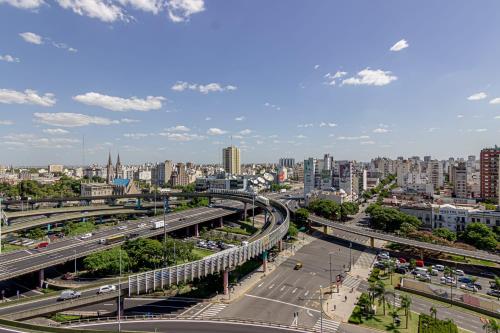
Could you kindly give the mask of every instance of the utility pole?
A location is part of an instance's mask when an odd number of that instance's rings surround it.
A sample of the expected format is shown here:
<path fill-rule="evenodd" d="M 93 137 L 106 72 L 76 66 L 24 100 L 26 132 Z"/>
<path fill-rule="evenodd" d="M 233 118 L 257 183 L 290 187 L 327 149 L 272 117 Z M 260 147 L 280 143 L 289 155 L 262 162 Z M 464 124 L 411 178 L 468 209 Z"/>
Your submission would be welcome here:
<path fill-rule="evenodd" d="M 349 272 L 351 271 L 352 267 L 352 243 L 350 240 L 349 247 Z"/>
<path fill-rule="evenodd" d="M 168 207 L 168 197 L 165 197 L 164 200 L 163 218 L 163 222 L 164 242 L 164 266 L 167 267 L 167 241 L 166 214 Z"/>
<path fill-rule="evenodd" d="M 2 252 L 2 240 L 1 242 L 2 232 L 3 217 L 2 204 L 2 199 L 0 196 L 0 255 Z"/>
<path fill-rule="evenodd" d="M 322 285 L 319 286 L 320 291 L 320 295 L 319 299 L 317 298 L 305 298 L 301 297 L 297 298 L 300 300 L 319 300 L 320 302 L 320 333 L 324 332 L 323 331 L 323 303 L 324 297 L 323 299 Z M 298 314 L 297 312 L 297 316 L 298 318 Z"/>
<path fill-rule="evenodd" d="M 76 250 L 74 250 L 74 274 L 76 278 L 77 272 L 77 257 Z"/>
<path fill-rule="evenodd" d="M 253 193 L 252 200 L 252 225 L 254 228 L 255 224 L 255 193 Z"/>
<path fill-rule="evenodd" d="M 121 332 L 121 285 L 122 265 L 122 249 L 120 244 L 119 251 L 119 271 L 118 290 L 119 294 L 118 295 L 118 308 L 117 306 L 118 312 L 118 331 Z"/>

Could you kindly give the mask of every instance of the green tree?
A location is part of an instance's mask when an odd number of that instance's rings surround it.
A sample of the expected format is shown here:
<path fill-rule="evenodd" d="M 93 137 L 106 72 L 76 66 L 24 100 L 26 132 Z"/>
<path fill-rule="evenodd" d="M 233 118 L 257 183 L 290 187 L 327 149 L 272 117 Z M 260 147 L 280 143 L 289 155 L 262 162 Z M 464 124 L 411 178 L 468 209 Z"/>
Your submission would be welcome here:
<path fill-rule="evenodd" d="M 412 270 L 416 268 L 416 260 L 413 258 L 411 258 L 409 263 L 410 265 L 410 269 Z"/>
<path fill-rule="evenodd" d="M 340 213 L 340 205 L 334 201 L 325 199 L 316 199 L 309 204 L 308 209 L 313 212 L 317 215 L 328 219 L 335 220 L 339 219 Z"/>
<path fill-rule="evenodd" d="M 408 322 L 409 316 L 411 313 L 410 309 L 412 301 L 411 297 L 407 295 L 401 295 L 400 298 L 401 304 L 401 308 L 404 309 L 405 312 L 406 322 L 405 328 L 408 328 Z"/>
<path fill-rule="evenodd" d="M 96 276 L 113 275 L 119 274 L 120 262 L 120 252 L 121 250 L 122 267 L 122 271 L 127 271 L 129 267 L 129 258 L 127 252 L 118 247 L 112 249 L 94 253 L 86 257 L 83 262 L 85 269 Z"/>
<path fill-rule="evenodd" d="M 437 228 L 432 231 L 432 234 L 438 237 L 443 238 L 447 240 L 452 242 L 456 241 L 457 238 L 457 234 L 454 232 L 446 228 Z"/>
<path fill-rule="evenodd" d="M 46 232 L 42 229 L 40 228 L 36 228 L 28 231 L 26 235 L 27 235 L 28 238 L 35 240 L 41 239 L 45 237 L 46 236 Z"/>
<path fill-rule="evenodd" d="M 413 224 L 406 222 L 405 222 L 401 224 L 400 229 L 399 229 L 402 234 L 406 236 L 411 234 L 418 230 L 417 229 Z"/>
<path fill-rule="evenodd" d="M 488 319 L 483 326 L 483 330 L 484 328 L 486 331 L 486 333 L 498 333 L 500 329 L 500 324 L 494 319 Z"/>
<path fill-rule="evenodd" d="M 308 222 L 309 215 L 309 211 L 307 209 L 303 208 L 300 208 L 296 210 L 295 215 L 295 221 L 299 227 L 306 226 Z"/>
<path fill-rule="evenodd" d="M 294 226 L 296 225 L 292 223 L 289 225 L 288 234 L 289 236 L 293 238 L 295 238 L 298 234 L 298 230 L 296 226 Z"/>
<path fill-rule="evenodd" d="M 430 314 L 431 318 L 434 318 L 434 321 L 437 321 L 437 310 L 435 306 L 431 306 L 430 310 Z"/>
<path fill-rule="evenodd" d="M 163 259 L 163 245 L 157 240 L 145 238 L 139 238 L 134 240 L 128 241 L 124 244 L 123 248 L 127 253 L 130 260 L 130 268 L 135 271 L 148 270 L 154 269 L 161 267 Z"/>
<path fill-rule="evenodd" d="M 359 211 L 359 206 L 357 203 L 351 202 L 345 202 L 340 205 L 340 216 L 342 221 L 344 221 L 347 217 L 349 215 L 354 215 L 358 213 Z"/>
<path fill-rule="evenodd" d="M 477 248 L 487 250 L 494 250 L 497 246 L 498 242 L 495 234 L 489 227 L 484 224 L 477 222 L 468 224 L 461 238 L 467 243 L 473 245 Z"/>

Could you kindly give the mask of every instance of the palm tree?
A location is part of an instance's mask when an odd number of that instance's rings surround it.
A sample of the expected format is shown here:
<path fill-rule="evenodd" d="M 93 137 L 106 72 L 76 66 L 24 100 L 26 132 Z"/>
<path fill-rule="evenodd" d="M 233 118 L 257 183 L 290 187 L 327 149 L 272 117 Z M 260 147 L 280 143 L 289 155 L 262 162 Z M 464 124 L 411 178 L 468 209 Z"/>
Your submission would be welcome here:
<path fill-rule="evenodd" d="M 393 327 L 395 324 L 395 320 L 398 316 L 398 310 L 397 308 L 393 308 L 389 313 L 392 318 L 393 322 Z"/>
<path fill-rule="evenodd" d="M 444 272 L 444 276 L 452 276 L 453 272 L 451 268 L 447 266 L 444 269 L 443 274 Z"/>
<path fill-rule="evenodd" d="M 389 275 L 390 275 L 391 282 L 391 286 L 393 284 L 393 280 L 392 279 L 395 268 L 395 262 L 393 260 L 389 260 L 387 263 L 386 267 L 387 267 Z"/>
<path fill-rule="evenodd" d="M 500 291 L 500 277 L 496 276 L 494 277 L 495 285 L 495 289 Z M 500 301 L 500 294 L 498 294 L 498 298 Z"/>
<path fill-rule="evenodd" d="M 437 319 L 437 310 L 435 306 L 431 306 L 430 311 L 431 319 L 433 316 L 435 322 Z"/>
<path fill-rule="evenodd" d="M 375 286 L 376 288 L 376 294 L 379 298 L 379 299 L 383 304 L 383 312 L 384 316 L 386 315 L 385 300 L 386 300 L 385 295 L 386 291 L 385 284 L 381 280 L 377 281 Z"/>
<path fill-rule="evenodd" d="M 487 333 L 498 333 L 500 329 L 500 324 L 494 319 L 490 319 L 483 325 L 483 329 L 485 329 Z"/>
<path fill-rule="evenodd" d="M 401 304 L 401 308 L 405 310 L 406 324 L 405 328 L 408 328 L 408 320 L 410 313 L 410 308 L 412 301 L 411 297 L 407 295 L 402 295 L 401 297 L 400 295 Z"/>

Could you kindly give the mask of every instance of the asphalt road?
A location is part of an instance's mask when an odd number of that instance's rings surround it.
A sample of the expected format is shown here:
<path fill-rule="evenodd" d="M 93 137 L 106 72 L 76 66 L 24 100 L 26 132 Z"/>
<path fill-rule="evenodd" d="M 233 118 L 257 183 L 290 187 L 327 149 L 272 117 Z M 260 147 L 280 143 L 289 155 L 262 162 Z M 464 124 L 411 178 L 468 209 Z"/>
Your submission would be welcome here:
<path fill-rule="evenodd" d="M 72 260 L 76 257 L 83 257 L 89 253 L 99 251 L 110 246 L 103 244 L 99 244 L 99 240 L 108 237 L 118 235 L 127 235 L 134 234 L 133 238 L 140 237 L 149 237 L 163 233 L 163 228 L 157 229 L 151 229 L 151 221 L 163 220 L 161 216 L 157 216 L 131 221 L 126 221 L 119 226 L 126 226 L 126 230 L 119 230 L 118 227 L 114 227 L 97 231 L 89 239 L 83 239 L 76 237 L 69 237 L 52 243 L 48 246 L 41 249 L 21 250 L 0 255 L 0 281 L 58 264 Z M 216 208 L 202 207 L 176 213 L 166 215 L 167 227 L 168 232 L 228 215 L 233 214 L 237 208 L 241 208 L 242 204 L 238 202 L 224 203 L 224 208 Z M 144 222 L 145 227 L 138 227 Z"/>
<path fill-rule="evenodd" d="M 271 327 L 253 324 L 229 323 L 206 321 L 176 321 L 172 320 L 166 321 L 154 320 L 156 321 L 123 322 L 120 329 L 130 331 L 160 332 L 193 333 L 207 332 L 226 333 L 246 333 L 250 332 L 257 333 L 275 333 L 298 332 L 303 332 L 298 330 Z M 93 324 L 90 326 L 78 326 L 77 328 L 99 329 L 113 331 L 118 331 L 118 325 L 115 323 L 104 324 L 106 323 L 101 323 L 97 324 Z"/>
<path fill-rule="evenodd" d="M 283 263 L 258 284 L 238 300 L 217 315 L 222 318 L 237 318 L 258 320 L 289 325 L 293 322 L 293 312 L 299 312 L 299 326 L 313 327 L 318 322 L 320 315 L 319 285 L 325 287 L 329 285 L 330 276 L 329 265 L 329 253 L 332 253 L 332 269 L 334 278 L 344 266 L 349 267 L 349 248 L 332 242 L 333 238 L 327 236 L 315 240 L 309 244 L 304 246 L 292 257 Z M 354 263 L 362 252 L 352 249 L 352 259 Z M 303 263 L 303 268 L 299 270 L 294 270 L 294 266 L 299 261 Z"/>

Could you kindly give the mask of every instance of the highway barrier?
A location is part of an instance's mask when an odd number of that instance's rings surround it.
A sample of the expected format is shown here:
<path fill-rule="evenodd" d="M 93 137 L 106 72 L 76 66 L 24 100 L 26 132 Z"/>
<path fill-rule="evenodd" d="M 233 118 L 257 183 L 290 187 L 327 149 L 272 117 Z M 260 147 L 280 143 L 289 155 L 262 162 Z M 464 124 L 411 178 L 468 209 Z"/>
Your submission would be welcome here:
<path fill-rule="evenodd" d="M 449 303 L 491 316 L 493 317 L 500 318 L 500 304 L 494 300 L 462 292 L 457 290 L 453 292 L 453 300 L 450 301 L 449 286 L 434 286 L 424 282 L 405 278 L 401 280 L 400 290 L 405 291 L 423 296 L 444 302 Z"/>
<path fill-rule="evenodd" d="M 23 329 L 30 332 L 39 332 L 62 333 L 111 333 L 111 332 L 115 333 L 115 331 L 101 330 L 84 329 L 80 329 L 61 327 L 47 326 L 43 326 L 22 322 L 13 321 L 0 318 L 0 328 L 3 326 L 11 328 L 16 328 L 19 330 Z M 129 333 L 126 331 L 120 331 L 123 333 Z"/>
<path fill-rule="evenodd" d="M 281 210 L 284 215 L 284 221 L 280 226 L 269 233 L 262 235 L 247 245 L 229 249 L 223 251 L 206 257 L 200 260 L 180 265 L 155 270 L 129 276 L 128 285 L 129 295 L 148 293 L 158 289 L 162 289 L 171 285 L 189 281 L 215 273 L 220 272 L 236 267 L 268 250 L 278 243 L 288 232 L 289 224 L 289 213 L 287 208 L 277 201 L 272 201 L 272 204 Z"/>

